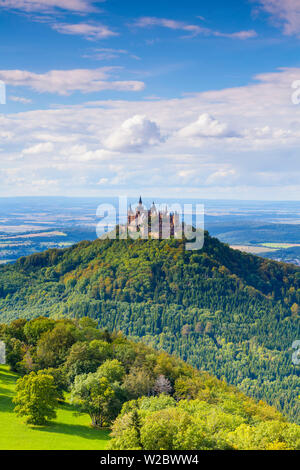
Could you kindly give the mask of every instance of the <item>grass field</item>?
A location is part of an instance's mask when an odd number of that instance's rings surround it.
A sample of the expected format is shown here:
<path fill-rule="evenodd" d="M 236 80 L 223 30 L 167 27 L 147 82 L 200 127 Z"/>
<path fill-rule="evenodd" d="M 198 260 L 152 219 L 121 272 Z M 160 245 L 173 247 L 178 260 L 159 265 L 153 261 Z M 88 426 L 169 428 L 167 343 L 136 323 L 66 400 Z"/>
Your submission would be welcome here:
<path fill-rule="evenodd" d="M 295 247 L 299 247 L 300 245 L 300 244 L 292 243 L 262 243 L 262 246 L 269 248 L 278 249 L 286 249 Z"/>
<path fill-rule="evenodd" d="M 90 427 L 90 420 L 89 416 L 82 414 L 78 416 L 74 412 L 72 405 L 68 404 L 58 407 L 56 420 L 46 426 L 41 427 L 24 425 L 22 418 L 21 419 L 13 412 L 14 405 L 12 401 L 14 394 L 16 381 L 19 376 L 9 371 L 7 366 L 0 366 L 0 450 L 98 450 L 105 449 L 109 439 L 109 432 L 105 430 L 97 430 Z"/>

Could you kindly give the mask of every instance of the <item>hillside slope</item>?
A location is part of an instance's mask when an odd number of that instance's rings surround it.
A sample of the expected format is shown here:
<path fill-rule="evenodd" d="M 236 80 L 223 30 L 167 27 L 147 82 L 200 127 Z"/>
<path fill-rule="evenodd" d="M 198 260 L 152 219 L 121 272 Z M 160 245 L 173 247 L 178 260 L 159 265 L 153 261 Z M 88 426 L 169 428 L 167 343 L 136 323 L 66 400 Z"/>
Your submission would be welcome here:
<path fill-rule="evenodd" d="M 71 405 L 67 403 L 59 405 L 57 418 L 51 426 L 40 428 L 29 427 L 13 412 L 14 406 L 12 400 L 15 395 L 16 382 L 20 376 L 8 370 L 8 366 L 0 366 L 0 404 L 1 410 L 0 433 L 0 450 L 94 450 L 105 449 L 109 440 L 109 432 L 105 430 L 98 430 L 92 429 L 89 425 L 89 417 L 86 415 L 75 415 Z"/>
<path fill-rule="evenodd" d="M 204 372 L 199 371 L 179 359 L 153 349 L 140 342 L 129 341 L 122 333 L 102 331 L 97 328 L 97 322 L 89 318 L 55 320 L 43 317 L 28 321 L 19 319 L 7 324 L 0 324 L 0 338 L 6 343 L 7 359 L 11 372 L 6 367 L 0 367 L 0 407 L 1 411 L 0 436 L 0 449 L 100 449 L 106 447 L 109 429 L 112 429 L 111 440 L 108 444 L 108 449 L 151 450 L 287 450 L 300 449 L 300 426 L 289 422 L 274 408 L 262 402 L 257 403 L 233 387 Z M 47 421 L 40 422 L 42 411 L 40 396 L 36 401 L 37 377 L 45 379 L 56 389 L 59 400 L 53 406 L 58 415 L 47 416 Z M 33 418 L 39 420 L 39 425 L 33 425 Z M 11 371 L 18 371 L 19 377 Z"/>
<path fill-rule="evenodd" d="M 142 338 L 148 343 L 180 356 L 200 369 L 209 371 L 235 385 L 248 394 L 268 401 L 294 420 L 299 422 L 300 411 L 297 399 L 300 389 L 299 367 L 292 364 L 292 343 L 300 337 L 299 305 L 300 301 L 300 268 L 275 262 L 239 252 L 231 249 L 206 233 L 204 248 L 197 252 L 185 251 L 184 241 L 170 240 L 149 240 L 145 241 L 117 240 L 97 240 L 93 242 L 82 242 L 66 250 L 53 250 L 23 258 L 13 265 L 0 267 L 0 321 L 9 321 L 17 317 L 32 318 L 41 315 L 77 317 L 87 315 L 98 319 L 100 328 L 120 329 L 129 336 Z"/>

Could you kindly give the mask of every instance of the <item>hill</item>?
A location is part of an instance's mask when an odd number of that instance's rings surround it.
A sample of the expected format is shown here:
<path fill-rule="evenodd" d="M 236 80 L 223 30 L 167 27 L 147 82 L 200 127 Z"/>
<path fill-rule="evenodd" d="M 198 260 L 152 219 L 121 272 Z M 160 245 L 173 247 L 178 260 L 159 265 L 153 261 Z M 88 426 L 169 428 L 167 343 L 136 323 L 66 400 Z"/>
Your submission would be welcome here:
<path fill-rule="evenodd" d="M 28 321 L 20 319 L 0 326 L 0 338 L 6 343 L 7 361 L 12 371 L 5 366 L 0 366 L 0 406 L 1 410 L 0 439 L 0 449 L 102 449 L 107 446 L 111 449 L 174 450 L 277 449 L 285 450 L 300 449 L 300 426 L 290 423 L 274 408 L 262 402 L 258 403 L 224 382 L 218 380 L 207 373 L 198 371 L 181 360 L 162 352 L 156 351 L 142 343 L 130 342 L 120 333 L 111 333 L 97 329 L 97 322 L 87 317 L 76 320 L 55 320 L 43 317 Z M 57 398 L 50 404 L 53 413 L 49 414 L 49 395 L 53 389 Z M 112 429 L 111 440 L 108 444 L 108 428 Z M 40 420 L 45 413 L 48 418 Z"/>
<path fill-rule="evenodd" d="M 296 266 L 279 263 L 236 251 L 206 233 L 204 248 L 198 252 L 186 251 L 184 241 L 174 240 L 97 240 L 93 242 L 82 242 L 65 250 L 52 250 L 22 258 L 13 265 L 0 267 L 0 321 L 9 321 L 18 318 L 33 318 L 42 315 L 57 317 L 81 317 L 87 315 L 98 320 L 99 326 L 103 328 L 122 330 L 126 335 L 180 356 L 188 362 L 202 370 L 206 370 L 238 387 L 247 394 L 266 401 L 281 410 L 292 419 L 298 422 L 300 416 L 298 396 L 300 388 L 299 367 L 292 364 L 292 343 L 300 337 L 299 307 L 300 303 L 300 269 Z"/>

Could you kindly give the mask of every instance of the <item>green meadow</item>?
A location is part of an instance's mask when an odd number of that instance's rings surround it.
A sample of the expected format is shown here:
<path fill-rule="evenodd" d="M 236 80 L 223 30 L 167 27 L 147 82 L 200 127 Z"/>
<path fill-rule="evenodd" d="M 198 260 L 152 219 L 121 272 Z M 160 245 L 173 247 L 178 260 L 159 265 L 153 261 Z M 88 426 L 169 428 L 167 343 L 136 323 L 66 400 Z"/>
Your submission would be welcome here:
<path fill-rule="evenodd" d="M 10 372 L 8 366 L 0 366 L 0 450 L 102 450 L 106 448 L 109 440 L 109 430 L 97 430 L 90 427 L 90 419 L 88 415 L 84 414 L 77 414 L 71 404 L 66 403 L 58 408 L 56 420 L 45 426 L 40 427 L 36 426 L 28 426 L 13 412 L 14 406 L 12 400 L 14 396 L 16 382 L 18 378 L 17 374 Z"/>
<path fill-rule="evenodd" d="M 269 248 L 278 249 L 286 249 L 300 246 L 300 244 L 294 243 L 262 243 L 261 246 Z"/>

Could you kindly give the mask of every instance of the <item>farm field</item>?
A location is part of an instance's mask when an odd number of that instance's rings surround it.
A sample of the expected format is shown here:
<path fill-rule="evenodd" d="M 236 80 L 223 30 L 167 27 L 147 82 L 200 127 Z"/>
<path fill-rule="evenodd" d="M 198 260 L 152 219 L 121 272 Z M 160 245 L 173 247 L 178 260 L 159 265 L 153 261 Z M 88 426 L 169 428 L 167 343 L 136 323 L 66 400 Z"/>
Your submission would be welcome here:
<path fill-rule="evenodd" d="M 269 248 L 264 245 L 264 246 L 244 245 L 230 245 L 231 248 L 237 250 L 242 251 L 248 253 L 255 254 L 257 255 L 269 252 L 274 252 L 278 250 L 274 247 L 275 248 Z"/>
<path fill-rule="evenodd" d="M 286 249 L 296 247 L 300 247 L 300 244 L 294 243 L 262 243 L 261 245 L 264 247 L 274 249 Z"/>
<path fill-rule="evenodd" d="M 15 387 L 18 375 L 9 371 L 8 367 L 2 365 L 0 368 L 0 450 L 104 450 L 109 440 L 109 430 L 97 430 L 90 427 L 90 419 L 88 415 L 84 414 L 75 414 L 72 405 L 67 403 L 59 407 L 56 420 L 46 426 L 27 426 L 13 411 L 14 405 L 12 401 L 14 395 Z"/>

